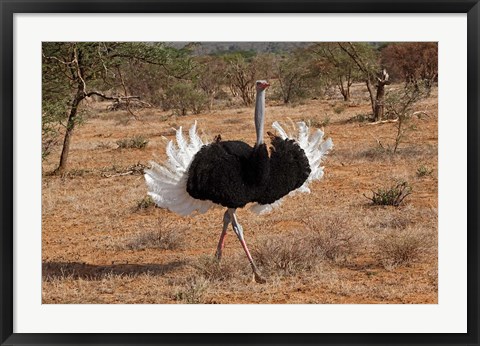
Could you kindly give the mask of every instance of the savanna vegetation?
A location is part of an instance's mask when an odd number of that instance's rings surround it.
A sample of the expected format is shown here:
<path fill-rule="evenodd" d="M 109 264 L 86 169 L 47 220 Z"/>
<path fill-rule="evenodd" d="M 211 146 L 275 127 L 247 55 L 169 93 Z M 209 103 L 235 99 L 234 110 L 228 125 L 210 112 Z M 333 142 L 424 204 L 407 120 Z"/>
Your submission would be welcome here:
<path fill-rule="evenodd" d="M 181 45 L 161 43 L 103 42 L 44 42 L 42 49 L 42 157 L 43 161 L 42 220 L 43 303 L 437 303 L 437 115 L 437 43 L 304 43 L 293 46 L 271 43 L 221 46 L 196 43 Z M 270 214 L 258 216 L 246 209 L 239 211 L 254 259 L 269 280 L 263 285 L 252 283 L 249 264 L 233 234 L 229 234 L 222 264 L 213 259 L 222 219 L 221 208 L 187 219 L 156 207 L 147 196 L 142 174 L 151 159 L 160 162 L 165 159 L 165 145 L 179 125 L 188 128 L 196 119 L 203 137 L 211 142 L 218 133 L 226 140 L 240 139 L 253 144 L 255 135 L 253 120 L 254 81 L 265 78 L 272 84 L 267 93 L 266 128 L 275 120 L 292 127 L 296 121 L 306 121 L 310 126 L 322 128 L 336 145 L 325 161 L 325 178 L 311 186 L 312 194 L 295 195 Z"/>

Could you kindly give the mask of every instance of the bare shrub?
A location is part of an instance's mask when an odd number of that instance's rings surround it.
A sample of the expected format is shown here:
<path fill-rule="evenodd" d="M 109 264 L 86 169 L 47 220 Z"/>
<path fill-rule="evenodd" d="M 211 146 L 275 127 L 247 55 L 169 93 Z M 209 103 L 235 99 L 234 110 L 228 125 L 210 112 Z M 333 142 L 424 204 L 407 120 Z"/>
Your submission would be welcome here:
<path fill-rule="evenodd" d="M 308 226 L 312 232 L 310 242 L 314 253 L 322 258 L 335 262 L 345 262 L 357 253 L 361 241 L 360 237 L 353 232 L 349 227 L 344 217 L 337 215 L 320 221 L 312 218 L 308 220 Z"/>
<path fill-rule="evenodd" d="M 392 151 L 395 155 L 399 147 L 399 146 L 405 139 L 410 132 L 416 129 L 416 126 L 411 123 L 415 115 L 420 119 L 420 114 L 424 114 L 424 112 L 414 112 L 414 108 L 418 101 L 425 97 L 426 97 L 426 91 L 416 86 L 407 86 L 399 91 L 397 90 L 392 90 L 385 101 L 386 116 L 387 118 L 396 119 L 396 131 L 395 142 Z"/>
<path fill-rule="evenodd" d="M 386 270 L 390 270 L 402 266 L 409 265 L 430 254 L 434 243 L 434 237 L 433 237 L 425 231 L 412 228 L 408 228 L 401 231 L 391 231 L 376 240 L 375 245 L 376 251 L 376 255 Z"/>
<path fill-rule="evenodd" d="M 195 276 L 188 279 L 184 287 L 176 292 L 174 295 L 174 299 L 180 303 L 189 304 L 200 304 L 205 303 L 204 297 L 209 285 L 209 281 L 203 277 L 199 277 Z"/>
<path fill-rule="evenodd" d="M 280 272 L 286 275 L 295 274 L 299 272 L 312 269 L 317 263 L 318 258 L 313 250 L 309 237 L 302 232 L 293 232 L 287 235 L 277 235 L 271 236 L 263 240 L 252 252 L 257 264 L 268 272 Z"/>
<path fill-rule="evenodd" d="M 184 241 L 182 232 L 175 229 L 167 228 L 160 228 L 159 230 L 151 231 L 144 233 L 140 233 L 136 235 L 123 245 L 123 248 L 131 250 L 155 249 L 170 250 L 174 250 L 182 248 L 184 244 Z"/>

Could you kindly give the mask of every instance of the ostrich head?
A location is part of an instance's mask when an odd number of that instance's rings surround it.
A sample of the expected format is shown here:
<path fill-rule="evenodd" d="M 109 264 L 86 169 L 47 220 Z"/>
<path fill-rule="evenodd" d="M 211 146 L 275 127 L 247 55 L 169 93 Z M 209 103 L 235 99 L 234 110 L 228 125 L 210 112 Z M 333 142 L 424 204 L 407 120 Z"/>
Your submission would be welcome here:
<path fill-rule="evenodd" d="M 256 88 L 257 92 L 262 91 L 269 87 L 271 85 L 265 80 L 260 80 L 256 81 Z"/>
<path fill-rule="evenodd" d="M 264 119 L 265 103 L 265 90 L 271 85 L 267 81 L 263 80 L 257 80 L 256 83 L 256 93 L 255 116 L 255 124 L 257 137 L 256 146 L 263 144 Z"/>

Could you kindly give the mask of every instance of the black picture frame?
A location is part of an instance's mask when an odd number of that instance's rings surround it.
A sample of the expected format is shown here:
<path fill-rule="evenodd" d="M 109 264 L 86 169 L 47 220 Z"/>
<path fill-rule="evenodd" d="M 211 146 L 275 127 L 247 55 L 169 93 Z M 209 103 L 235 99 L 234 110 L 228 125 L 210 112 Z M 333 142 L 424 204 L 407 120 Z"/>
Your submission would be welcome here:
<path fill-rule="evenodd" d="M 232 1 L 222 0 L 178 1 L 144 0 L 139 1 L 129 0 L 118 1 L 98 0 L 71 1 L 53 0 L 26 1 L 0 0 L 1 22 L 1 77 L 0 81 L 1 99 L 1 155 L 0 162 L 1 198 L 0 217 L 1 223 L 0 242 L 1 246 L 0 255 L 0 341 L 1 345 L 57 345 L 61 344 L 102 345 L 112 344 L 118 345 L 219 344 L 360 344 L 391 344 L 478 345 L 479 311 L 479 276 L 478 197 L 480 193 L 478 184 L 479 170 L 479 80 L 479 27 L 480 7 L 479 0 L 423 0 L 419 1 L 357 0 L 236 0 Z M 13 332 L 13 294 L 13 203 L 14 199 L 13 184 L 15 177 L 13 170 L 13 46 L 14 38 L 13 17 L 15 13 L 233 13 L 237 12 L 248 13 L 467 13 L 468 71 L 467 83 L 468 139 L 468 198 L 467 202 L 468 228 L 468 298 L 468 332 L 464 334 L 320 334 L 113 334 L 106 333 L 98 334 L 29 334 Z"/>

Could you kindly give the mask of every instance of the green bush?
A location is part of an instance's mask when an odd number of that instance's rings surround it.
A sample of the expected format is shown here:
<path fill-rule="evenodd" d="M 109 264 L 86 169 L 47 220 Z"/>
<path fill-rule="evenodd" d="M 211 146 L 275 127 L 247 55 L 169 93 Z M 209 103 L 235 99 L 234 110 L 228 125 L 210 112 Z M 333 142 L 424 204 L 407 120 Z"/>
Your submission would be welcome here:
<path fill-rule="evenodd" d="M 164 110 L 172 110 L 175 114 L 183 116 L 189 111 L 195 114 L 198 114 L 205 110 L 208 106 L 209 101 L 206 95 L 201 91 L 194 88 L 192 84 L 186 83 L 177 83 L 171 85 L 166 91 L 164 95 L 163 106 Z"/>

